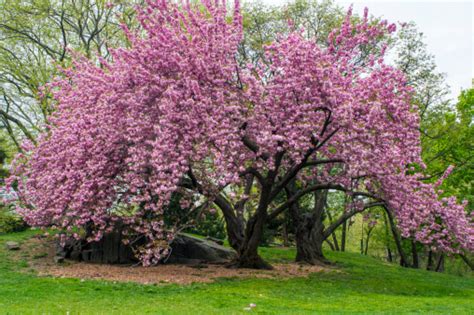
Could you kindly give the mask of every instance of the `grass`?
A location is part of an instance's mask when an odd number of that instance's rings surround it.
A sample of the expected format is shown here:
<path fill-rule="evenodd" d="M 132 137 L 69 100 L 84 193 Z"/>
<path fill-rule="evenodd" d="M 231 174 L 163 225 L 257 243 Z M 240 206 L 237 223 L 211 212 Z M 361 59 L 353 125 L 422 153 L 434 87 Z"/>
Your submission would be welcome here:
<path fill-rule="evenodd" d="M 223 279 L 211 284 L 196 284 L 185 286 L 164 284 L 160 285 L 140 285 L 132 283 L 115 283 L 104 281 L 82 281 L 78 279 L 66 279 L 36 276 L 33 272 L 29 271 L 27 261 L 15 262 L 10 259 L 3 243 L 8 240 L 21 241 L 33 235 L 35 231 L 29 231 L 0 236 L 0 314 L 187 314 L 230 314 L 249 313 L 272 314 L 348 313 L 391 313 L 470 314 L 474 313 L 474 279 L 424 271 L 407 269 L 383 263 L 373 258 L 349 253 L 328 253 L 328 257 L 339 265 L 339 271 L 316 273 L 307 278 L 296 278 L 284 280 L 272 279 Z M 261 254 L 270 261 L 277 262 L 292 260 L 295 251 L 287 249 L 261 248 Z M 249 312 L 243 309 L 253 302 L 258 305 Z"/>

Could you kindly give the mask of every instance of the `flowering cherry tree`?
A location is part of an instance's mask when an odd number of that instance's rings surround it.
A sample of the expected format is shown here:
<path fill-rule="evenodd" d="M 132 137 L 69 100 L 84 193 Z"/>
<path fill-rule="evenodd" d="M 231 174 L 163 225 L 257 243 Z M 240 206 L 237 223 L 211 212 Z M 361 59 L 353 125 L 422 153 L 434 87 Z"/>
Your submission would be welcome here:
<path fill-rule="evenodd" d="M 112 63 L 102 60 L 99 66 L 81 57 L 46 89 L 57 101 L 56 111 L 48 126 L 49 132 L 42 135 L 36 146 L 25 144 L 25 153 L 17 157 L 10 180 L 18 182 L 20 212 L 31 225 L 57 227 L 72 233 L 75 227 L 87 226 L 90 231 L 89 240 L 98 240 L 119 221 L 126 224 L 126 238 L 139 234 L 145 236 L 146 244 L 138 249 L 144 265 L 155 264 L 168 253 L 168 245 L 179 227 L 165 226 L 163 219 L 172 193 L 182 193 L 182 206 L 192 209 L 198 204 L 217 205 L 226 220 L 229 241 L 238 254 L 237 266 L 260 268 L 270 267 L 259 256 L 257 251 L 265 224 L 268 218 L 288 208 L 302 196 L 319 190 L 338 189 L 359 197 L 357 207 L 364 209 L 372 202 L 382 203 L 393 210 L 405 235 L 412 235 L 422 242 L 452 251 L 474 248 L 472 222 L 453 198 L 438 200 L 435 187 L 422 182 L 406 168 L 416 164 L 421 165 L 417 110 L 410 105 L 411 90 L 400 71 L 387 65 L 383 60 L 387 39 L 396 27 L 384 21 L 369 21 L 366 11 L 362 20 L 353 24 L 350 11 L 341 27 L 331 33 L 324 48 L 305 38 L 297 31 L 266 47 L 266 64 L 242 65 L 236 61 L 237 48 L 242 39 L 242 18 L 237 0 L 231 14 L 225 2 L 204 0 L 200 3 L 149 0 L 145 7 L 136 10 L 143 32 L 137 33 L 124 29 L 132 48 L 114 50 Z M 298 191 L 282 204 L 276 204 L 276 198 L 296 180 L 301 183 Z M 243 215 L 245 207 L 253 210 L 248 218 Z"/>

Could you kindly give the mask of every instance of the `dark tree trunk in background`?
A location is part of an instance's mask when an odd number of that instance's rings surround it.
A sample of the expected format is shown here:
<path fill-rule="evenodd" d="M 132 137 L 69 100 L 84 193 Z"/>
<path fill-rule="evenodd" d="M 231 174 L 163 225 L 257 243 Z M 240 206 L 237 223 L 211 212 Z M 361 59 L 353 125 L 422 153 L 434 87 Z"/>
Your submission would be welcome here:
<path fill-rule="evenodd" d="M 331 234 L 333 239 L 334 245 L 334 247 L 336 251 L 340 251 L 340 248 L 339 247 L 337 238 L 334 232 L 332 233 Z"/>
<path fill-rule="evenodd" d="M 389 246 L 387 246 L 387 259 L 389 262 L 393 262 L 393 258 L 391 250 Z"/>
<path fill-rule="evenodd" d="M 417 247 L 416 241 L 413 239 L 412 238 L 411 243 L 412 254 L 413 262 L 412 267 L 415 268 L 419 268 L 419 261 Z"/>
<path fill-rule="evenodd" d="M 436 270 L 434 271 L 439 272 L 444 272 L 444 267 L 445 261 L 444 254 L 441 253 L 438 260 L 436 268 Z"/>
<path fill-rule="evenodd" d="M 343 252 L 345 251 L 346 239 L 347 222 L 348 221 L 344 221 L 344 223 L 342 225 L 341 243 L 341 251 Z"/>
<path fill-rule="evenodd" d="M 282 226 L 282 230 L 283 246 L 288 247 L 290 246 L 288 231 L 286 216 L 286 212 L 285 215 L 285 221 L 284 221 Z"/>
<path fill-rule="evenodd" d="M 461 254 L 459 255 L 464 262 L 470 267 L 471 271 L 474 271 L 474 263 L 470 260 L 469 260 L 467 256 L 463 254 Z"/>
<path fill-rule="evenodd" d="M 394 261 L 393 260 L 392 253 L 390 246 L 389 229 L 388 225 L 389 225 L 387 218 L 387 214 L 385 212 L 384 214 L 385 233 L 385 240 L 387 252 L 387 260 L 390 262 Z"/>
<path fill-rule="evenodd" d="M 409 267 L 409 265 L 407 257 L 403 249 L 399 232 L 395 224 L 393 215 L 390 209 L 389 208 L 385 208 L 390 226 L 398 252 L 400 256 L 400 265 L 403 267 Z"/>
<path fill-rule="evenodd" d="M 428 258 L 427 267 L 426 269 L 431 271 L 434 270 L 434 262 L 433 253 L 430 249 L 428 253 Z"/>
<path fill-rule="evenodd" d="M 226 223 L 226 227 L 227 237 L 230 245 L 234 250 L 238 251 L 242 244 L 244 240 L 244 222 L 239 218 L 235 214 L 233 207 L 225 200 L 219 195 L 214 201 L 218 206 L 221 210 Z"/>
<path fill-rule="evenodd" d="M 338 241 L 335 232 L 335 230 L 332 234 L 331 232 L 331 236 L 333 240 L 333 245 L 332 250 L 340 251 L 339 244 L 338 246 Z M 331 214 L 329 210 L 327 209 L 327 205 L 325 205 L 326 211 L 327 214 L 331 224 L 333 223 L 333 219 Z"/>
<path fill-rule="evenodd" d="M 336 251 L 336 249 L 333 244 L 330 240 L 327 239 L 325 240 L 331 249 L 332 251 Z"/>
<path fill-rule="evenodd" d="M 364 255 L 368 255 L 369 242 L 371 234 L 373 230 L 373 226 L 371 229 L 370 227 L 367 233 L 366 240 L 365 244 Z"/>

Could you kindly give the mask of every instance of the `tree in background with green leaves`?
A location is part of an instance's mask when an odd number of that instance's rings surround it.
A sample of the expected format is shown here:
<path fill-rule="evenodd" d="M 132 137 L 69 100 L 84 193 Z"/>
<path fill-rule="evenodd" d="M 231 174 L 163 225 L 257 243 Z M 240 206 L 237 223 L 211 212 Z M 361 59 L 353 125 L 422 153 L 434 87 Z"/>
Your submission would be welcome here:
<path fill-rule="evenodd" d="M 53 109 L 48 98 L 39 98 L 40 87 L 57 75 L 57 66 L 65 66 L 69 63 L 72 51 L 76 51 L 90 58 L 110 58 L 109 47 L 122 46 L 126 44 L 120 25 L 122 23 L 129 25 L 133 24 L 133 5 L 138 1 L 120 1 L 108 2 L 104 0 L 36 0 L 29 1 L 13 0 L 0 0 L 0 126 L 6 130 L 19 151 L 21 142 L 25 138 L 33 142 Z"/>

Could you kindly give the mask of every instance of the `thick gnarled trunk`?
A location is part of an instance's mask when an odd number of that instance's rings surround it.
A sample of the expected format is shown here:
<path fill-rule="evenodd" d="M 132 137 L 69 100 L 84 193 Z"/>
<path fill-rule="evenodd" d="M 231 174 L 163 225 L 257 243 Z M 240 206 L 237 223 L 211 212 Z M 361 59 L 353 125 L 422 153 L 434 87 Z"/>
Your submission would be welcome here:
<path fill-rule="evenodd" d="M 329 262 L 324 256 L 323 249 L 324 235 L 317 229 L 312 228 L 307 225 L 302 225 L 297 228 L 296 237 L 296 241 L 297 251 L 295 261 L 307 263 L 312 265 L 325 264 Z"/>
<path fill-rule="evenodd" d="M 295 260 L 298 262 L 302 262 L 314 265 L 321 264 L 327 264 L 329 261 L 324 257 L 323 250 L 323 243 L 326 238 L 324 232 L 323 216 L 327 195 L 327 191 L 323 191 L 314 193 L 315 199 L 315 203 L 311 213 L 303 213 L 296 202 L 290 206 L 290 213 L 296 225 L 295 239 L 296 239 L 297 252 Z"/>
<path fill-rule="evenodd" d="M 261 240 L 266 219 L 265 213 L 260 212 L 253 216 L 249 221 L 246 228 L 245 237 L 240 247 L 237 252 L 238 256 L 236 262 L 234 263 L 235 267 L 241 268 L 264 269 L 272 269 L 272 266 L 261 258 L 258 253 L 258 247 Z"/>
<path fill-rule="evenodd" d="M 265 269 L 273 269 L 271 265 L 263 260 L 258 253 L 258 248 L 260 244 L 267 219 L 267 211 L 270 201 L 271 185 L 264 186 L 262 184 L 259 204 L 255 213 L 248 221 L 246 225 L 244 236 L 237 249 L 236 247 L 238 256 L 236 261 L 231 265 L 238 268 Z"/>

